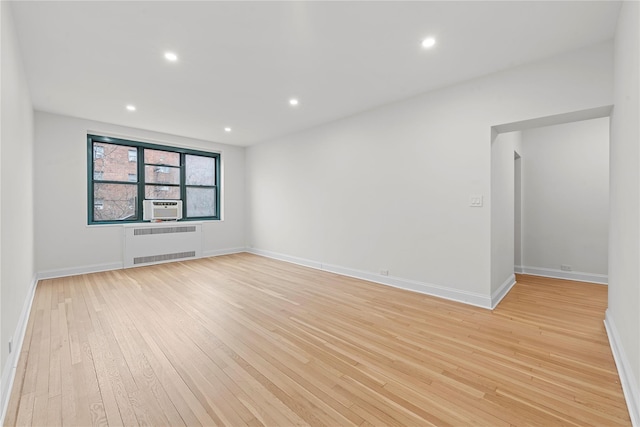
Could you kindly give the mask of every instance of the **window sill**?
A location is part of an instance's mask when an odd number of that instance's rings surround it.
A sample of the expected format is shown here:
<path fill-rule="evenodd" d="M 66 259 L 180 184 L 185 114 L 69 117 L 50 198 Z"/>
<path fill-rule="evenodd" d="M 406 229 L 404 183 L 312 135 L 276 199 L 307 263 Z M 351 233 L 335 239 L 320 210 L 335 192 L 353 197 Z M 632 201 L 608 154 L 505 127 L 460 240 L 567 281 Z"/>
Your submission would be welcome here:
<path fill-rule="evenodd" d="M 120 227 L 124 228 L 135 227 L 147 227 L 160 226 L 170 224 L 188 225 L 189 224 L 198 224 L 219 223 L 225 221 L 222 219 L 215 219 L 211 220 L 190 220 L 174 221 L 152 222 L 147 221 L 141 222 L 115 223 L 109 223 L 99 224 L 101 223 L 87 224 L 84 226 L 87 228 L 95 228 Z"/>

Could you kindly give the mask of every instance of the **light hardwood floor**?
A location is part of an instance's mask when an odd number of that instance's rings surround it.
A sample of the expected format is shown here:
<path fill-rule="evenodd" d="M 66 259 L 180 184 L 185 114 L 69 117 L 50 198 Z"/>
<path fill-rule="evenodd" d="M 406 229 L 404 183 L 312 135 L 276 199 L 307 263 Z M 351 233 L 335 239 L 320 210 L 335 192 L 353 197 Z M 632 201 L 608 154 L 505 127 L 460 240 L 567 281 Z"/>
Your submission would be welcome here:
<path fill-rule="evenodd" d="M 523 276 L 494 312 L 247 254 L 227 256 L 43 281 L 38 285 L 5 424 L 10 425 L 119 425 L 340 426 L 555 425 L 598 426 L 631 425 L 603 324 L 607 298 L 606 286 Z"/>

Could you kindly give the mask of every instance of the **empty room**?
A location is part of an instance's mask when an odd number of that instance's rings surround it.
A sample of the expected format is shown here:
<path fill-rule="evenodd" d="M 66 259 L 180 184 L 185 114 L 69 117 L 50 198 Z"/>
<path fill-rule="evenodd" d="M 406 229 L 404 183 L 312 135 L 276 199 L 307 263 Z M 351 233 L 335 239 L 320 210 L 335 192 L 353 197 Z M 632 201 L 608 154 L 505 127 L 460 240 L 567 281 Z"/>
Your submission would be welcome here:
<path fill-rule="evenodd" d="M 0 0 L 0 381 L 2 426 L 104 425 L 203 426 L 640 426 L 640 1 L 16 1 Z"/>

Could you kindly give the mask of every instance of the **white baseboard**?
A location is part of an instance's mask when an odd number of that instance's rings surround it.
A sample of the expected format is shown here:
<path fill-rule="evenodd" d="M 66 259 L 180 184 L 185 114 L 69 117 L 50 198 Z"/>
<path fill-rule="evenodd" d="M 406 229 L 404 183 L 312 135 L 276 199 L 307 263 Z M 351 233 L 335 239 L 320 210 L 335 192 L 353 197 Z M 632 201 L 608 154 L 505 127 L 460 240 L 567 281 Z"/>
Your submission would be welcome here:
<path fill-rule="evenodd" d="M 38 279 L 41 280 L 72 276 L 91 273 L 121 269 L 125 268 L 123 262 L 115 262 L 113 263 L 97 264 L 84 266 L 42 271 L 38 273 Z"/>
<path fill-rule="evenodd" d="M 640 393 L 637 382 L 633 376 L 633 372 L 630 365 L 630 361 L 625 352 L 624 348 L 622 347 L 618 331 L 608 309 L 606 310 L 604 322 L 605 326 L 616 365 L 627 405 L 633 427 L 640 427 Z"/>
<path fill-rule="evenodd" d="M 215 250 L 203 251 L 202 256 L 202 258 L 219 256 L 245 252 L 247 250 L 243 247 L 237 247 L 239 248 L 235 248 L 223 249 Z"/>
<path fill-rule="evenodd" d="M 305 259 L 260 249 L 251 248 L 247 248 L 246 251 L 253 254 L 275 259 L 283 261 L 316 269 L 322 270 L 322 263 Z"/>
<path fill-rule="evenodd" d="M 496 291 L 492 293 L 491 298 L 491 309 L 493 310 L 508 293 L 511 289 L 516 283 L 515 274 L 511 274 L 505 281 Z"/>
<path fill-rule="evenodd" d="M 7 359 L 3 368 L 0 382 L 1 388 L 0 402 L 1 406 L 0 425 L 4 425 L 4 421 L 8 407 L 11 392 L 15 378 L 17 366 L 23 343 L 34 297 L 36 288 L 38 282 L 37 275 L 34 275 L 23 306 L 13 337 L 13 348 Z"/>
<path fill-rule="evenodd" d="M 607 285 L 608 283 L 608 275 L 593 273 L 589 273 L 573 271 L 566 271 L 555 269 L 537 267 L 521 266 L 515 266 L 513 270 L 517 273 L 533 275 L 554 278 L 578 281 Z"/>
<path fill-rule="evenodd" d="M 98 264 L 75 267 L 51 270 L 40 271 L 37 276 L 38 280 L 48 279 L 86 274 L 106 271 L 117 270 L 125 268 L 123 262 L 114 262 L 112 263 Z M 232 248 L 215 250 L 203 251 L 201 258 L 225 255 L 243 252 L 246 250 L 243 246 L 238 248 Z"/>
<path fill-rule="evenodd" d="M 487 309 L 491 309 L 492 298 L 488 295 L 454 289 L 443 286 L 390 276 L 382 276 L 378 274 L 350 268 L 328 264 L 324 264 L 320 262 L 253 248 L 248 248 L 247 252 L 262 256 L 334 273 L 390 286 L 459 302 Z"/>

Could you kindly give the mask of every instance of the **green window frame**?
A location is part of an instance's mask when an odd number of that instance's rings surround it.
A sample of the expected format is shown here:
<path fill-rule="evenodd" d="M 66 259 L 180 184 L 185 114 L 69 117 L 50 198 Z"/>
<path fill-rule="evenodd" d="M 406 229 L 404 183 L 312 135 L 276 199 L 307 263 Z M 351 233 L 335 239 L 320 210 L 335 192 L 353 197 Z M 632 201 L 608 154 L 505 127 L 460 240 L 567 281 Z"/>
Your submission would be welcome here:
<path fill-rule="evenodd" d="M 159 199 L 174 200 L 182 200 L 183 212 L 181 221 L 219 220 L 221 211 L 220 196 L 220 154 L 211 152 L 88 134 L 87 139 L 87 191 L 88 197 L 87 216 L 89 225 L 102 224 L 137 223 L 145 222 L 143 218 L 143 201 Z M 161 157 L 166 154 L 167 160 Z"/>

